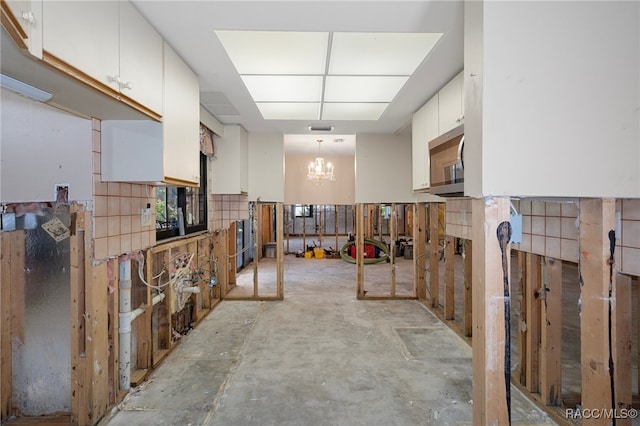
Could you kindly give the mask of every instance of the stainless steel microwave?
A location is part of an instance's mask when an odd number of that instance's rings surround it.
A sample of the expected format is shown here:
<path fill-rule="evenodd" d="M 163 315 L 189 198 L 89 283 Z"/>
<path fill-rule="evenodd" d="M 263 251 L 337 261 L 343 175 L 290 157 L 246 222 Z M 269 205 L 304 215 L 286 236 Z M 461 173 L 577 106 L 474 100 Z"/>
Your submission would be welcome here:
<path fill-rule="evenodd" d="M 430 193 L 445 196 L 459 196 L 464 194 L 464 125 L 459 126 L 429 142 L 430 176 Z"/>

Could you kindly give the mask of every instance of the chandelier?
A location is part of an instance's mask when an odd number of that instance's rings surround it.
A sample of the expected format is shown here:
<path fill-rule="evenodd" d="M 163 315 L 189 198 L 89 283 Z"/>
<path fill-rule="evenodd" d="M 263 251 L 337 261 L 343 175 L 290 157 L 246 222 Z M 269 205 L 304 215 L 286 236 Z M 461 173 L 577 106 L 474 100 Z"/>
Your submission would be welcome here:
<path fill-rule="evenodd" d="M 318 157 L 315 158 L 315 161 L 309 163 L 308 167 L 308 171 L 307 178 L 317 184 L 320 184 L 324 181 L 335 181 L 334 168 L 333 164 L 330 162 L 325 163 L 325 159 L 320 156 L 320 148 L 323 141 L 322 139 L 317 140 L 318 144 Z"/>

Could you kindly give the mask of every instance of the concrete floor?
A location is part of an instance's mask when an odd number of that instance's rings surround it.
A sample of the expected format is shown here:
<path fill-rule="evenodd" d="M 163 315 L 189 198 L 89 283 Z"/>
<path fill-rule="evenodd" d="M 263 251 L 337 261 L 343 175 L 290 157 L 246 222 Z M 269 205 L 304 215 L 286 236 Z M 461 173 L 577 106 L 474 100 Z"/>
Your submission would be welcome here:
<path fill-rule="evenodd" d="M 417 301 L 356 301 L 356 265 L 339 260 L 298 258 L 289 254 L 285 259 L 285 300 L 280 302 L 223 301 L 196 327 L 151 375 L 148 381 L 130 393 L 109 418 L 100 422 L 102 426 L 175 425 L 471 425 L 472 418 L 471 349 L 459 337 Z M 512 424 L 556 424 L 512 387 Z M 366 290 L 375 291 L 374 278 L 390 274 L 391 264 L 365 266 Z M 275 267 L 275 259 L 265 259 L 258 264 L 261 286 L 268 290 L 267 278 Z M 411 261 L 396 264 L 397 270 L 407 268 Z M 239 276 L 239 283 L 253 281 Z"/>

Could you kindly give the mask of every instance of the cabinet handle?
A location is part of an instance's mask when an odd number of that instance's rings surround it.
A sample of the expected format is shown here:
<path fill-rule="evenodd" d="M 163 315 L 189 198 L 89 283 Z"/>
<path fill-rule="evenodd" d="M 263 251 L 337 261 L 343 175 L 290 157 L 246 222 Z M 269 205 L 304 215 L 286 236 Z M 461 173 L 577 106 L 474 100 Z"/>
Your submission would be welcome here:
<path fill-rule="evenodd" d="M 113 82 L 117 83 L 120 88 L 122 89 L 122 88 L 131 90 L 132 89 L 132 85 L 130 82 L 126 82 L 126 83 L 121 80 L 120 76 L 116 75 L 114 76 L 109 76 L 108 78 L 109 82 Z"/>
<path fill-rule="evenodd" d="M 26 11 L 28 12 L 22 11 L 21 14 L 22 19 L 30 23 L 31 24 L 33 24 L 35 19 L 32 11 Z"/>

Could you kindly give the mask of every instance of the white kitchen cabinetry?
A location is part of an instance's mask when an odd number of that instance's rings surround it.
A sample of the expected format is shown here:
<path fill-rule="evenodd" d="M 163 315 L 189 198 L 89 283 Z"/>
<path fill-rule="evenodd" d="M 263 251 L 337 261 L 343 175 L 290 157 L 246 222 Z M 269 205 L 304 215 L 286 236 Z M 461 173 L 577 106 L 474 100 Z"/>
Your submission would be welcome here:
<path fill-rule="evenodd" d="M 439 134 L 443 134 L 464 123 L 464 102 L 463 98 L 464 92 L 464 76 L 462 71 L 439 91 Z"/>
<path fill-rule="evenodd" d="M 428 145 L 429 141 L 439 136 L 439 97 L 437 93 L 413 115 L 412 128 L 412 154 L 413 176 L 413 191 L 420 191 L 428 188 L 430 184 L 429 163 L 429 156 Z"/>
<path fill-rule="evenodd" d="M 162 113 L 162 66 L 163 40 L 130 3 L 113 1 L 43 1 L 43 57 L 46 62 L 105 93 L 148 113 L 153 118 L 158 118 Z"/>
<path fill-rule="evenodd" d="M 106 120 L 102 122 L 102 181 L 136 182 L 160 185 L 187 186 L 199 186 L 200 156 L 199 119 L 200 115 L 198 78 L 173 50 L 165 43 L 164 62 L 164 114 L 162 123 L 150 120 Z"/>
<path fill-rule="evenodd" d="M 42 0 L 7 0 L 0 3 L 3 25 L 12 38 L 20 48 L 28 50 L 30 54 L 40 59 L 42 58 Z"/>
<path fill-rule="evenodd" d="M 228 125 L 224 127 L 224 134 L 215 140 L 216 154 L 213 165 L 212 190 L 212 194 L 244 194 L 248 193 L 248 134 L 240 125 Z"/>

